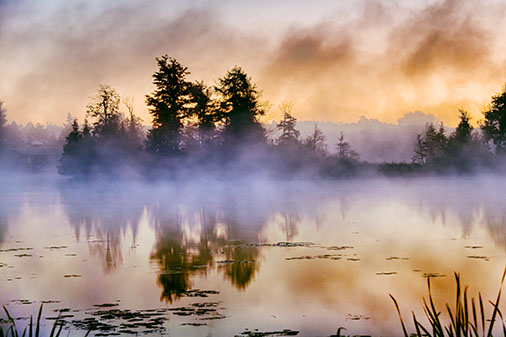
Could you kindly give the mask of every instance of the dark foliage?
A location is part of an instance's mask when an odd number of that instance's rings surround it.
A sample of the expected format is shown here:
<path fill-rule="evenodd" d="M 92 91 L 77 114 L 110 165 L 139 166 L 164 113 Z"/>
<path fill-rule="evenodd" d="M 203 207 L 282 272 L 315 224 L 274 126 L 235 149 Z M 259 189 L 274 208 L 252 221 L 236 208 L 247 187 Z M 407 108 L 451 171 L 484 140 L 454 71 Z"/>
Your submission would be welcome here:
<path fill-rule="evenodd" d="M 153 75 L 155 90 L 145 98 L 153 119 L 151 128 L 145 136 L 140 119 L 134 113 L 132 100 L 123 99 L 127 114 L 120 112 L 120 95 L 109 86 L 101 85 L 87 107 L 87 118 L 81 129 L 76 120 L 69 121 L 61 158 L 58 167 L 60 174 L 83 178 L 88 178 L 103 175 L 121 177 L 133 174 L 151 178 L 186 178 L 209 175 L 220 178 L 259 174 L 280 178 L 331 177 L 347 177 L 359 174 L 380 173 L 388 175 L 414 175 L 436 173 L 471 173 L 479 169 L 497 169 L 503 164 L 506 147 L 506 90 L 492 97 L 492 102 L 485 112 L 480 129 L 473 129 L 469 112 L 459 110 L 460 122 L 453 133 L 447 134 L 444 125 L 428 124 L 424 133 L 418 134 L 411 163 L 367 163 L 362 161 L 342 133 L 334 149 L 328 150 L 324 133 L 316 124 L 312 133 L 301 139 L 293 112 L 293 104 L 286 102 L 279 106 L 283 118 L 276 126 L 277 138 L 269 139 L 260 119 L 266 112 L 257 87 L 243 69 L 237 66 L 228 71 L 214 86 L 188 81 L 189 70 L 175 59 L 165 55 L 156 59 L 157 69 Z M 5 121 L 5 112 L 0 109 L 0 134 Z"/>
<path fill-rule="evenodd" d="M 492 142 L 496 148 L 496 152 L 503 154 L 506 150 L 506 86 L 504 86 L 502 93 L 497 94 L 492 97 L 492 101 L 488 108 L 483 112 L 484 118 L 481 127 L 484 133 L 486 141 L 492 141 Z"/>

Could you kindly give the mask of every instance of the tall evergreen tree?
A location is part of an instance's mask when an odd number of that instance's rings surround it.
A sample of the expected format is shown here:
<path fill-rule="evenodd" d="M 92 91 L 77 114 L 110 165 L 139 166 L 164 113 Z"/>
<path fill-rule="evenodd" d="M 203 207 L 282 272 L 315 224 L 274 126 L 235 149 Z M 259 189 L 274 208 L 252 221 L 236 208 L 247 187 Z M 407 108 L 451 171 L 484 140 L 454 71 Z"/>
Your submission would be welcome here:
<path fill-rule="evenodd" d="M 453 141 L 460 145 L 465 145 L 472 141 L 472 134 L 473 128 L 470 123 L 471 116 L 468 112 L 462 109 L 459 109 L 459 116 L 460 120 L 458 125 L 452 137 Z"/>
<path fill-rule="evenodd" d="M 234 139 L 244 138 L 257 141 L 264 140 L 264 131 L 259 121 L 259 117 L 266 114 L 259 101 L 259 93 L 256 86 L 242 68 L 236 66 L 232 69 L 228 71 L 225 77 L 219 79 L 216 89 L 221 96 L 221 115 L 226 125 L 226 133 Z"/>
<path fill-rule="evenodd" d="M 158 154 L 165 154 L 174 153 L 179 150 L 179 141 L 182 124 L 183 119 L 188 118 L 190 105 L 190 91 L 191 83 L 186 78 L 190 71 L 173 58 L 171 58 L 165 55 L 160 58 L 156 58 L 158 70 L 153 74 L 155 89 L 151 94 L 146 96 L 146 103 L 150 108 L 150 112 L 153 117 L 153 125 L 148 134 L 147 143 L 147 148 L 150 152 Z"/>
<path fill-rule="evenodd" d="M 483 112 L 484 118 L 481 127 L 485 136 L 485 140 L 492 141 L 496 148 L 496 152 L 501 153 L 506 153 L 506 85 L 505 85 L 502 92 L 492 97 L 492 101 L 488 108 Z"/>
<path fill-rule="evenodd" d="M 198 141 L 200 146 L 208 142 L 213 136 L 215 129 L 215 125 L 218 120 L 218 117 L 216 104 L 212 97 L 212 93 L 211 88 L 207 87 L 203 82 L 196 82 L 191 85 L 190 89 L 190 93 L 192 106 L 190 110 L 190 114 L 196 121 L 196 125 L 198 128 Z"/>
<path fill-rule="evenodd" d="M 80 146 L 80 142 L 82 138 L 77 119 L 74 119 L 72 123 L 72 128 L 70 132 L 66 137 L 65 142 L 63 149 L 62 155 L 58 164 L 58 170 L 60 174 L 64 175 L 75 176 L 81 171 L 80 164 L 81 159 L 79 155 Z"/>

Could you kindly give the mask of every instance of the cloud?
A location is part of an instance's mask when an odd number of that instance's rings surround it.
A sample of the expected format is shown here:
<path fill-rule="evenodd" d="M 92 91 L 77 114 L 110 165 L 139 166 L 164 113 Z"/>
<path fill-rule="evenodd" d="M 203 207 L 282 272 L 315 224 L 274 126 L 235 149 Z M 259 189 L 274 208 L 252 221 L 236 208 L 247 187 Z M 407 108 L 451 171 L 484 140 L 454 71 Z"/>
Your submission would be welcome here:
<path fill-rule="evenodd" d="M 473 8 L 466 7 L 464 2 L 459 0 L 448 0 L 442 3 L 433 5 L 423 10 L 414 19 L 407 22 L 399 29 L 394 32 L 393 47 L 398 48 L 404 46 L 408 47 L 403 63 L 402 68 L 409 77 L 423 74 L 429 74 L 435 71 L 448 69 L 457 72 L 466 73 L 491 62 L 488 56 L 491 48 L 490 43 L 491 37 L 488 31 L 477 22 L 474 18 Z"/>
<path fill-rule="evenodd" d="M 389 121 L 394 121 L 406 111 L 421 110 L 437 114 L 444 122 L 455 123 L 457 119 L 457 107 L 469 108 L 478 117 L 481 108 L 494 92 L 500 88 L 505 74 L 503 65 L 505 60 L 497 60 L 492 57 L 497 37 L 491 27 L 486 25 L 475 17 L 491 17 L 479 3 L 471 3 L 460 0 L 447 0 L 429 5 L 421 9 L 405 9 L 394 6 L 387 7 L 376 1 L 366 1 L 358 17 L 341 25 L 335 22 L 340 18 L 319 23 L 316 27 L 296 28 L 286 34 L 285 38 L 273 55 L 262 76 L 262 82 L 272 96 L 280 99 L 284 96 L 294 101 L 301 118 L 346 121 L 355 120 L 361 115 Z"/>
<path fill-rule="evenodd" d="M 500 30 L 493 27 L 502 20 L 496 13 L 504 9 L 500 4 L 486 7 L 477 2 L 448 0 L 417 6 L 402 1 L 388 4 L 372 0 L 355 3 L 331 13 L 322 13 L 322 19 L 312 23 L 290 23 L 286 20 L 272 32 L 262 29 L 260 22 L 273 21 L 268 15 L 268 9 L 248 7 L 250 14 L 265 15 L 255 23 L 251 20 L 241 26 L 228 2 L 168 2 L 156 0 L 147 3 L 134 0 L 82 2 L 51 0 L 37 2 L 0 0 L 0 97 L 5 101 L 11 118 L 21 122 L 36 121 L 62 122 L 68 111 L 83 118 L 86 104 L 100 84 L 109 84 L 123 95 L 134 96 L 136 110 L 146 122 L 151 121 L 144 103 L 145 96 L 153 89 L 151 76 L 156 66 L 154 58 L 168 53 L 190 69 L 192 79 L 204 80 L 210 84 L 234 65 L 240 65 L 250 74 L 263 92 L 263 97 L 275 106 L 283 100 L 295 102 L 295 114 L 299 119 L 326 120 L 341 122 L 355 121 L 361 116 L 394 122 L 407 111 L 420 110 L 434 114 L 446 123 L 456 123 L 458 107 L 468 108 L 477 120 L 483 106 L 494 92 L 500 89 L 506 75 L 504 54 L 498 43 Z"/>
<path fill-rule="evenodd" d="M 185 8 L 170 11 L 162 1 L 143 3 L 134 1 L 91 6 L 84 2 L 67 2 L 51 8 L 40 8 L 40 14 L 26 3 L 20 4 L 5 25 L 7 32 L 0 40 L 0 61 L 0 72 L 7 74 L 0 84 L 0 92 L 14 117 L 24 122 L 31 120 L 63 120 L 68 110 L 81 118 L 87 102 L 100 83 L 106 83 L 118 89 L 122 94 L 135 96 L 137 111 L 145 114 L 144 96 L 152 90 L 152 75 L 156 66 L 154 58 L 165 54 L 171 55 L 190 68 L 196 78 L 214 76 L 217 72 L 224 73 L 227 68 L 234 65 L 235 50 L 246 50 L 239 45 L 251 43 L 251 40 L 239 38 L 234 31 L 225 28 L 212 9 L 207 7 Z M 214 67 L 213 71 L 206 70 L 211 63 Z M 29 18 L 29 23 L 19 24 Z"/>

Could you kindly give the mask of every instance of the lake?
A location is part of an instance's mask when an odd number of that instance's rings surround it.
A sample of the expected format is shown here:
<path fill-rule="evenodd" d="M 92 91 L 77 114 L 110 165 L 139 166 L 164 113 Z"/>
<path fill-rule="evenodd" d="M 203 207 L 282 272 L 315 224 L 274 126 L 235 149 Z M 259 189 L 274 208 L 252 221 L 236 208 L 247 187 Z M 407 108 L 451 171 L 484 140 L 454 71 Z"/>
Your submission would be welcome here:
<path fill-rule="evenodd" d="M 506 260 L 506 178 L 482 176 L 398 179 L 370 179 L 342 181 L 208 181 L 149 183 L 107 183 L 79 184 L 57 179 L 2 179 L 0 190 L 0 301 L 17 320 L 18 326 L 25 326 L 43 302 L 44 329 L 49 330 L 59 311 L 74 337 L 93 327 L 95 335 L 131 334 L 141 332 L 153 335 L 186 336 L 260 336 L 260 331 L 270 336 L 330 336 L 343 326 L 345 335 L 399 336 L 402 332 L 390 293 L 396 298 L 407 321 L 413 309 L 423 322 L 422 297 L 427 296 L 427 277 L 431 279 L 434 296 L 442 309 L 445 302 L 454 303 L 455 293 L 454 271 L 459 272 L 473 297 L 480 291 L 485 299 L 495 299 Z"/>

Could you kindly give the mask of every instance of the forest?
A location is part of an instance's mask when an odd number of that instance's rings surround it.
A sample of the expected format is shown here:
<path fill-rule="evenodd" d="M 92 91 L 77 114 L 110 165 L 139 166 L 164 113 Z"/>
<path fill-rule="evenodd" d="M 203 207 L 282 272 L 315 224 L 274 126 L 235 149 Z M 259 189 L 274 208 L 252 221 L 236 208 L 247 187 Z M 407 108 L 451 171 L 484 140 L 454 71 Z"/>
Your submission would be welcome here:
<path fill-rule="evenodd" d="M 152 120 L 151 128 L 147 128 L 135 113 L 132 98 L 120 96 L 116 90 L 107 85 L 101 85 L 86 107 L 86 118 L 81 122 L 69 115 L 60 137 L 43 135 L 46 141 L 32 144 L 23 151 L 13 151 L 21 140 L 19 134 L 22 127 L 12 123 L 7 126 L 7 114 L 0 100 L 0 164 L 5 167 L 22 167 L 36 171 L 54 162 L 59 175 L 82 179 L 105 177 L 125 178 L 144 177 L 149 179 L 170 178 L 212 177 L 216 178 L 264 175 L 275 178 L 333 178 L 379 174 L 389 175 L 468 174 L 483 170 L 497 171 L 502 169 L 506 156 L 506 87 L 492 98 L 476 128 L 472 126 L 470 113 L 459 108 L 459 123 L 453 132 L 447 132 L 443 124 L 427 123 L 425 131 L 415 135 L 412 161 L 373 163 L 363 160 L 341 132 L 336 144 L 328 145 L 324 134 L 316 123 L 310 135 L 302 137 L 293 113 L 294 105 L 286 101 L 279 106 L 283 118 L 276 125 L 276 137 L 271 136 L 259 119 L 266 114 L 267 107 L 261 100 L 261 92 L 241 67 L 234 67 L 212 85 L 208 85 L 201 81 L 192 82 L 188 80 L 189 70 L 173 58 L 166 55 L 156 59 L 157 68 L 153 75 L 154 90 L 145 97 Z M 30 125 L 24 128 L 27 135 L 40 133 L 42 127 Z"/>

